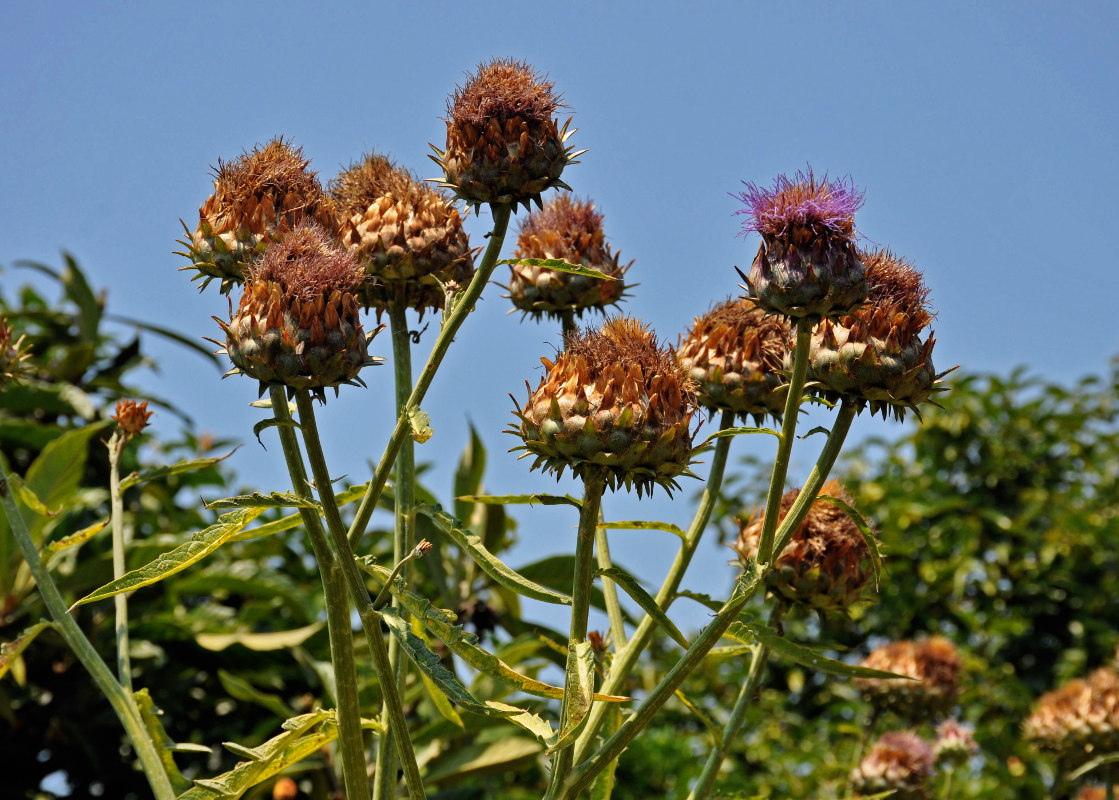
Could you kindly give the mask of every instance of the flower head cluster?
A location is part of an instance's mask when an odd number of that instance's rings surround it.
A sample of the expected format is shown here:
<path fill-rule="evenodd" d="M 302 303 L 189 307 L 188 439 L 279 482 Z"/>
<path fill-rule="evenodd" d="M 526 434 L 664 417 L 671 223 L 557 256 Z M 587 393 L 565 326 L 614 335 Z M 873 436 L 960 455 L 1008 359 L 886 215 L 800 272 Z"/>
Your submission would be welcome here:
<path fill-rule="evenodd" d="M 954 705 L 957 700 L 962 662 L 954 645 L 941 635 L 923 639 L 892 642 L 871 652 L 863 662 L 862 666 L 907 677 L 891 678 L 858 678 L 855 682 L 865 697 L 877 707 L 892 709 L 916 721 L 926 714 L 944 713 Z"/>
<path fill-rule="evenodd" d="M 1041 750 L 1053 753 L 1069 766 L 1075 766 L 1096 754 L 1119 751 L 1119 672 L 1109 666 L 1097 670 L 1085 679 L 1076 679 L 1055 690 L 1042 695 L 1036 702 L 1032 712 L 1023 725 L 1023 737 Z"/>
<path fill-rule="evenodd" d="M 879 739 L 850 775 L 851 787 L 860 795 L 872 795 L 887 791 L 895 792 L 890 797 L 899 800 L 928 800 L 929 796 L 927 787 L 936 759 L 933 748 L 917 734 L 911 731 L 893 731 L 885 734 Z"/>

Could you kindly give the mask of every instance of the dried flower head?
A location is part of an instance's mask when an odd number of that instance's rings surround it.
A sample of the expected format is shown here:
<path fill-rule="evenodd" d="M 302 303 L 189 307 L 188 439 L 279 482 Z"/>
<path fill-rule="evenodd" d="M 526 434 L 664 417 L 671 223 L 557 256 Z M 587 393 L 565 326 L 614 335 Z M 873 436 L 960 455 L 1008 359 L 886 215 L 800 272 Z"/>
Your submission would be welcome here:
<path fill-rule="evenodd" d="M 825 613 L 832 612 L 846 613 L 858 603 L 872 575 L 868 546 L 857 526 L 840 507 L 824 499 L 817 499 L 811 506 L 805 519 L 777 559 L 775 567 L 766 577 L 768 587 L 790 602 Z M 747 520 L 739 520 L 740 533 L 732 547 L 744 561 L 757 558 L 764 514 L 759 511 Z M 837 481 L 831 479 L 823 487 L 823 494 L 840 499 L 850 505 L 854 502 Z M 780 521 L 785 518 L 801 491 L 795 489 L 784 493 L 781 502 Z"/>
<path fill-rule="evenodd" d="M 792 331 L 786 319 L 764 313 L 751 299 L 727 299 L 702 317 L 696 317 L 692 327 L 677 347 L 677 356 L 681 364 L 695 382 L 700 403 L 710 409 L 731 411 L 743 417 L 749 415 L 760 425 L 767 415 L 780 420 L 785 405 L 785 393 L 779 390 L 787 384 L 784 372 L 784 360 L 792 344 Z"/>
<path fill-rule="evenodd" d="M 200 208 L 198 225 L 187 241 L 180 242 L 188 249 L 182 255 L 191 259 L 198 274 L 195 279 L 202 279 L 202 289 L 215 278 L 220 280 L 222 293 L 243 282 L 245 268 L 263 253 L 271 239 L 305 219 L 312 219 L 330 230 L 334 228 L 333 203 L 323 192 L 314 172 L 308 170 L 309 160 L 303 157 L 301 148 L 294 148 L 280 137 L 245 152 L 231 162 L 219 160 L 214 172 L 214 192 Z"/>
<path fill-rule="evenodd" d="M 0 388 L 4 387 L 8 382 L 20 379 L 28 370 L 28 361 L 31 355 L 29 350 L 25 343 L 26 338 L 23 334 L 16 338 L 12 328 L 4 317 L 0 315 Z"/>
<path fill-rule="evenodd" d="M 569 466 L 575 475 L 585 479 L 591 472 L 602 472 L 611 488 L 636 486 L 639 495 L 658 484 L 670 491 L 678 486 L 676 479 L 687 472 L 692 444 L 690 425 L 695 408 L 694 387 L 678 364 L 670 348 L 660 346 L 651 330 L 633 318 L 615 317 L 607 320 L 599 329 L 576 330 L 567 337 L 567 346 L 554 363 L 542 357 L 547 373 L 535 391 L 530 390 L 529 401 L 515 414 L 521 422 L 508 431 L 523 438 L 525 454 L 537 457 L 533 465 L 560 474 Z"/>
<path fill-rule="evenodd" d="M 747 216 L 741 233 L 759 232 L 763 241 L 746 280 L 747 287 L 760 306 L 771 312 L 797 318 L 817 319 L 849 311 L 865 298 L 867 290 L 863 267 L 854 245 L 854 215 L 863 203 L 863 192 L 848 179 L 830 180 L 825 176 L 818 179 L 810 168 L 790 178 L 779 174 L 771 190 L 746 182 L 746 191 L 733 195 L 746 206 L 735 213 Z"/>
<path fill-rule="evenodd" d="M 448 102 L 446 150 L 432 147 L 436 154 L 435 161 L 444 171 L 444 185 L 469 204 L 511 204 L 540 202 L 540 193 L 555 186 L 569 188 L 559 179 L 565 167 L 581 154 L 564 145 L 572 132 L 566 123 L 561 130 L 552 115 L 563 105 L 551 82 L 539 76 L 531 65 L 508 59 L 495 59 L 482 64 L 450 98 Z"/>
<path fill-rule="evenodd" d="M 1023 725 L 1023 737 L 1040 750 L 1056 754 L 1059 760 L 1069 767 L 1077 766 L 1097 754 L 1119 751 L 1119 672 L 1109 666 L 1095 670 L 1087 679 L 1076 679 L 1055 690 L 1042 695 L 1036 702 L 1032 712 Z"/>
<path fill-rule="evenodd" d="M 262 394 L 267 384 L 282 384 L 292 389 L 310 389 L 323 399 L 323 388 L 361 382 L 357 372 L 368 363 L 376 363 L 367 356 L 368 339 L 361 326 L 355 294 L 364 279 L 364 271 L 349 253 L 333 244 L 321 228 L 305 221 L 286 233 L 268 247 L 262 258 L 248 269 L 243 297 L 229 324 L 215 318 L 227 336 L 225 347 L 235 367 L 230 373 L 241 372 L 260 381 Z"/>
<path fill-rule="evenodd" d="M 557 318 L 573 313 L 580 316 L 587 309 L 604 310 L 622 299 L 626 286 L 622 277 L 632 264 L 620 265 L 619 254 L 612 252 L 602 228 L 603 216 L 589 200 L 573 199 L 567 195 L 559 195 L 549 200 L 541 210 L 531 213 L 520 226 L 515 257 L 525 259 L 559 259 L 586 267 L 609 276 L 612 280 L 596 279 L 529 265 L 512 265 L 508 295 L 516 308 L 535 317 L 546 316 Z"/>
<path fill-rule="evenodd" d="M 966 725 L 954 718 L 949 718 L 941 722 L 936 728 L 937 738 L 934 744 L 934 749 L 937 761 L 949 763 L 962 764 L 979 751 L 979 747 L 974 738 L 974 732 L 971 726 Z"/>
<path fill-rule="evenodd" d="M 874 744 L 870 751 L 850 774 L 851 787 L 860 795 L 870 795 L 893 790 L 891 797 L 897 800 L 927 800 L 929 796 L 927 786 L 935 761 L 934 751 L 920 736 L 911 731 L 893 731 L 885 734 Z"/>
<path fill-rule="evenodd" d="M 473 255 L 460 213 L 441 192 L 426 185 L 384 156 L 372 153 L 353 164 L 329 185 L 336 204 L 341 240 L 365 267 L 366 277 L 359 299 L 365 307 L 375 309 L 379 317 L 391 302 L 400 302 L 421 312 L 444 308 L 446 293 L 468 283 L 474 272 Z"/>
<path fill-rule="evenodd" d="M 138 402 L 131 399 L 121 399 L 116 403 L 115 413 L 111 418 L 116 421 L 118 430 L 127 437 L 135 436 L 142 432 L 148 425 L 153 412 L 149 411 L 147 401 Z"/>
<path fill-rule="evenodd" d="M 878 707 L 892 709 L 916 722 L 927 714 L 944 714 L 955 704 L 958 694 L 958 684 L 962 663 L 955 646 L 946 637 L 934 636 L 923 639 L 892 642 L 871 652 L 861 664 L 866 667 L 907 677 L 894 679 L 878 678 L 858 678 L 856 683 L 865 698 Z"/>
<path fill-rule="evenodd" d="M 928 307 L 928 290 L 921 275 L 908 261 L 885 250 L 862 254 L 871 290 L 866 302 L 850 314 L 821 322 L 814 331 L 810 351 L 809 379 L 815 382 L 820 393 L 834 400 L 846 398 L 885 416 L 890 413 L 900 421 L 909 409 L 920 415 L 919 406 L 944 388 L 937 384 L 951 370 L 937 374 L 930 357 L 936 340 L 932 332 L 924 340 L 921 336 L 934 317 Z"/>

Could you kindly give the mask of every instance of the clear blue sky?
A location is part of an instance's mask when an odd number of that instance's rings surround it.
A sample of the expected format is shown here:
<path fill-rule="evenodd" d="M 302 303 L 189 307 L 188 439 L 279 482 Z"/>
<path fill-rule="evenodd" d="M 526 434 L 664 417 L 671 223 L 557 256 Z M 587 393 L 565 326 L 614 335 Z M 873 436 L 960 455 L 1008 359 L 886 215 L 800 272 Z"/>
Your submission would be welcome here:
<path fill-rule="evenodd" d="M 625 310 L 649 321 L 670 341 L 713 302 L 738 291 L 734 265 L 749 265 L 757 241 L 737 239 L 736 203 L 727 193 L 805 166 L 851 177 L 867 191 L 857 224 L 870 239 L 912 259 L 926 274 L 938 316 L 936 366 L 1003 372 L 1018 364 L 1065 382 L 1104 368 L 1119 346 L 1114 323 L 1117 292 L 1114 197 L 1119 181 L 1119 7 L 1112 3 L 563 3 L 161 3 L 9 2 L 0 54 L 0 282 L 8 290 L 25 276 L 9 268 L 19 258 L 58 264 L 60 248 L 74 252 L 97 286 L 108 286 L 110 311 L 158 322 L 199 337 L 219 334 L 209 315 L 226 313 L 223 297 L 195 292 L 171 250 L 211 189 L 208 166 L 281 133 L 303 147 L 324 182 L 372 147 L 428 177 L 427 143 L 443 143 L 445 97 L 479 61 L 498 55 L 528 60 L 555 80 L 580 128 L 571 143 L 591 150 L 563 179 L 600 206 L 611 243 L 636 262 L 629 276 L 640 284 Z M 518 321 L 493 285 L 452 351 L 426 403 L 437 437 L 417 451 L 421 461 L 460 451 L 472 418 L 490 449 L 489 489 L 497 494 L 557 489 L 504 452 L 516 441 L 499 433 L 511 418 L 508 394 L 540 379 L 539 359 L 559 343 L 556 327 Z M 287 485 L 281 468 L 251 440 L 256 387 L 246 379 L 227 379 L 182 349 L 148 342 L 162 369 L 147 382 L 152 391 L 173 397 L 208 431 L 249 441 L 231 462 L 242 480 L 264 489 Z M 366 373 L 369 391 L 347 389 L 322 414 L 333 471 L 363 481 L 388 437 L 392 372 L 384 367 Z M 575 525 L 557 508 L 521 512 L 522 559 L 565 548 L 561 533 Z M 614 547 L 619 559 L 655 577 L 674 545 L 653 535 L 619 531 Z M 606 513 L 615 518 L 661 518 L 687 524 L 692 487 L 675 504 L 607 498 Z M 694 585 L 728 582 L 725 552 L 705 550 Z M 805 475 L 820 440 L 813 436 L 795 452 L 794 473 Z M 772 439 L 737 442 L 732 454 L 768 455 Z M 896 433 L 895 424 L 859 420 L 856 435 Z M 446 493 L 450 464 L 440 464 L 433 480 Z M 422 362 L 434 337 L 428 332 L 413 357 Z M 387 335 L 373 349 L 388 356 Z"/>

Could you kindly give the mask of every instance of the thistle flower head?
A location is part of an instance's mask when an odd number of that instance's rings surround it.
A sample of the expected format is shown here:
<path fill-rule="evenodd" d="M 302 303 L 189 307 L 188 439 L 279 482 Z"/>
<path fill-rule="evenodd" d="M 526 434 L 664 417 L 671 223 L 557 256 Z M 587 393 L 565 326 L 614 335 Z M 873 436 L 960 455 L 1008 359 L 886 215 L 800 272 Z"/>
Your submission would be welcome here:
<path fill-rule="evenodd" d="M 974 738 L 974 730 L 953 717 L 941 722 L 936 728 L 937 738 L 934 745 L 937 762 L 964 763 L 980 749 Z"/>
<path fill-rule="evenodd" d="M 563 105 L 551 82 L 539 76 L 530 65 L 508 59 L 494 59 L 479 66 L 462 87 L 456 88 L 447 105 L 447 137 L 445 151 L 434 147 L 435 160 L 444 171 L 443 185 L 453 190 L 458 197 L 475 206 L 486 203 L 528 206 L 530 201 L 540 202 L 540 192 L 553 187 L 570 188 L 559 179 L 563 169 L 580 154 L 564 146 L 570 133 L 566 124 L 560 129 L 552 115 Z"/>
<path fill-rule="evenodd" d="M 786 397 L 779 389 L 787 383 L 784 373 L 784 360 L 792 344 L 792 329 L 785 318 L 767 314 L 750 299 L 727 299 L 702 317 L 696 317 L 692 327 L 677 346 L 677 358 L 696 384 L 700 404 L 715 410 L 731 411 L 744 417 L 749 415 L 760 425 L 767 415 L 780 420 Z"/>
<path fill-rule="evenodd" d="M 768 238 L 783 240 L 790 244 L 803 245 L 821 238 L 827 238 L 836 241 L 851 241 L 855 235 L 854 216 L 864 201 L 864 192 L 848 178 L 829 180 L 826 174 L 818 179 L 810 167 L 804 172 L 798 171 L 792 179 L 783 174 L 776 177 L 772 188 L 764 188 L 756 184 L 744 181 L 745 191 L 733 195 L 746 206 L 735 213 L 746 217 L 741 230 L 742 236 L 754 231 Z"/>
<path fill-rule="evenodd" d="M 1119 751 L 1119 672 L 1109 666 L 1095 670 L 1087 679 L 1076 679 L 1055 690 L 1042 695 L 1036 702 L 1022 729 L 1023 737 L 1040 750 L 1056 754 L 1059 760 L 1068 767 L 1075 767 L 1097 754 Z"/>
<path fill-rule="evenodd" d="M 115 412 L 111 417 L 117 424 L 117 428 L 124 436 L 129 437 L 137 435 L 143 431 L 148 425 L 153 412 L 149 411 L 147 401 L 138 402 L 131 399 L 121 399 L 116 403 Z"/>
<path fill-rule="evenodd" d="M 352 256 L 335 246 L 322 228 L 312 224 L 301 224 L 269 247 L 260 260 L 255 262 L 247 270 L 247 280 L 255 282 L 271 282 L 279 285 L 284 297 L 309 301 L 323 294 L 329 294 L 335 291 L 353 294 L 362 282 L 362 271 Z"/>
<path fill-rule="evenodd" d="M 613 278 L 606 280 L 586 277 L 535 266 L 511 265 L 509 296 L 515 307 L 532 316 L 560 317 L 573 312 L 580 316 L 587 309 L 604 310 L 622 299 L 626 286 L 622 278 L 632 263 L 620 266 L 618 254 L 611 251 L 602 227 L 603 216 L 589 200 L 573 199 L 566 194 L 550 198 L 541 210 L 529 214 L 520 225 L 515 256 L 524 259 L 560 259 L 589 268 Z"/>
<path fill-rule="evenodd" d="M 958 685 L 962 664 L 959 654 L 952 642 L 940 635 L 923 639 L 892 642 L 871 652 L 861 664 L 866 667 L 907 677 L 892 678 L 857 678 L 856 684 L 867 699 L 880 708 L 889 708 L 916 721 L 928 713 L 944 713 L 955 704 L 958 694 Z"/>
<path fill-rule="evenodd" d="M 687 473 L 692 439 L 690 424 L 694 410 L 694 388 L 676 361 L 671 350 L 659 344 L 651 330 L 633 318 L 617 317 L 607 320 L 599 330 L 575 330 L 566 339 L 567 346 L 555 363 L 541 358 L 547 373 L 524 407 L 514 412 L 521 422 L 509 431 L 524 439 L 523 451 L 536 457 L 533 468 L 542 467 L 559 475 L 569 466 L 577 477 L 587 478 L 593 472 L 602 473 L 613 490 L 620 484 L 635 486 L 640 494 L 658 484 L 670 491 L 678 486 L 676 478 Z"/>
<path fill-rule="evenodd" d="M 823 498 L 812 504 L 805 519 L 777 559 L 775 568 L 767 577 L 768 587 L 789 601 L 823 613 L 834 612 L 847 613 L 858 602 L 871 577 L 870 551 L 857 526 L 841 508 Z M 739 537 L 732 546 L 743 560 L 756 559 L 763 526 L 764 513 L 758 512 L 749 519 L 739 521 L 740 529 Z M 830 480 L 823 486 L 823 494 L 853 503 L 838 481 Z M 779 520 L 783 520 L 801 492 L 795 489 L 783 494 Z"/>
<path fill-rule="evenodd" d="M 460 213 L 441 192 L 426 185 L 383 155 L 370 153 L 331 182 L 330 189 L 337 206 L 341 240 L 365 267 L 366 278 L 358 298 L 364 307 L 377 310 L 378 316 L 392 303 L 400 302 L 421 312 L 444 307 L 447 294 L 468 283 L 473 274 L 473 255 Z"/>
<path fill-rule="evenodd" d="M 927 786 L 936 759 L 933 748 L 917 734 L 911 731 L 891 731 L 881 736 L 849 776 L 852 786 L 856 793 L 870 795 L 893 790 L 891 797 L 900 800 L 925 800 L 929 797 Z"/>

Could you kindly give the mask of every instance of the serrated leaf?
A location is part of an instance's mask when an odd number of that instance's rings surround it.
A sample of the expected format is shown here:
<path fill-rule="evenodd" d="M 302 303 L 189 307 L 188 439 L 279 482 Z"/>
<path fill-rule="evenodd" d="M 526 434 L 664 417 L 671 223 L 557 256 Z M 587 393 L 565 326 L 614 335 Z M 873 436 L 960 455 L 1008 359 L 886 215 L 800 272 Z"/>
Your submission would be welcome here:
<path fill-rule="evenodd" d="M 217 523 L 195 534 L 192 539 L 168 553 L 163 554 L 139 569 L 131 571 L 80 599 L 75 605 L 82 605 L 155 583 L 181 571 L 199 561 L 217 549 L 264 511 L 264 508 L 247 508 L 222 515 Z"/>
<path fill-rule="evenodd" d="M 14 662 L 20 657 L 23 652 L 43 630 L 54 627 L 54 622 L 44 620 L 28 627 L 15 639 L 0 645 L 0 680 L 10 670 Z"/>
<path fill-rule="evenodd" d="M 407 411 L 411 438 L 418 443 L 422 444 L 429 440 L 433 434 L 433 430 L 430 426 L 430 418 L 427 413 L 416 407 L 409 407 Z"/>
<path fill-rule="evenodd" d="M 746 435 L 763 433 L 772 435 L 780 439 L 781 434 L 774 429 L 761 427 L 732 427 L 722 429 L 710 435 L 705 439 L 703 444 L 705 445 L 716 439 L 732 437 L 742 435 Z"/>
<path fill-rule="evenodd" d="M 231 456 L 239 448 L 235 448 L 223 456 L 180 461 L 175 464 L 158 467 L 138 472 L 134 472 L 122 479 L 120 483 L 121 491 L 143 483 L 169 476 L 203 469 L 220 462 Z"/>
<path fill-rule="evenodd" d="M 221 651 L 237 643 L 253 651 L 264 652 L 291 648 L 300 645 L 322 628 L 323 622 L 316 622 L 309 625 L 290 630 L 269 632 L 201 633 L 195 636 L 196 643 L 205 649 L 212 651 Z"/>
<path fill-rule="evenodd" d="M 812 648 L 792 642 L 772 629 L 765 626 L 736 622 L 729 627 L 738 631 L 738 636 L 732 636 L 728 629 L 728 637 L 741 641 L 742 631 L 746 631 L 749 635 L 772 651 L 804 666 L 827 673 L 846 677 L 865 678 L 916 680 L 910 676 L 902 675 L 843 662 L 827 658 Z"/>
<path fill-rule="evenodd" d="M 570 505 L 581 510 L 581 502 L 575 498 L 567 495 L 561 496 L 546 494 L 532 494 L 530 495 L 464 495 L 455 498 L 459 501 L 494 505 L 525 504 L 530 505 L 537 504 L 546 505 Z"/>
<path fill-rule="evenodd" d="M 722 607 L 722 603 L 711 598 L 708 594 L 696 592 L 688 590 L 680 590 L 675 593 L 673 600 L 680 598 L 686 598 L 694 601 L 714 612 L 718 612 Z"/>
<path fill-rule="evenodd" d="M 562 259 L 514 258 L 496 261 L 497 265 L 526 266 L 550 269 L 556 271 L 592 278 L 608 280 L 615 280 L 617 279 L 598 270 L 568 262 Z"/>
<path fill-rule="evenodd" d="M 461 730 L 465 731 L 465 725 L 461 717 L 447 697 L 433 682 L 426 672 L 420 671 L 420 677 L 428 695 L 439 714 L 446 720 L 452 723 Z"/>
<path fill-rule="evenodd" d="M 191 787 L 191 782 L 181 774 L 171 754 L 179 748 L 167 733 L 159 718 L 159 713 L 146 687 L 133 693 L 134 698 L 149 738 L 157 747 L 161 762 L 174 790 L 178 793 L 184 792 Z M 210 748 L 203 748 L 208 754 Z"/>
<path fill-rule="evenodd" d="M 872 530 L 862 515 L 852 506 L 839 498 L 821 494 L 817 499 L 826 501 L 835 505 L 845 512 L 857 526 L 866 544 L 871 557 L 871 562 L 874 575 L 876 590 L 879 586 L 882 564 L 882 558 L 878 546 L 877 540 Z"/>
<path fill-rule="evenodd" d="M 716 647 L 709 651 L 705 658 L 739 658 L 750 655 L 753 650 L 753 646 L 741 645 L 733 645 L 735 646 Z"/>
<path fill-rule="evenodd" d="M 524 596 L 550 603 L 569 605 L 573 602 L 570 596 L 554 591 L 527 579 L 506 565 L 489 551 L 484 545 L 480 537 L 464 529 L 460 522 L 444 512 L 437 506 L 419 504 L 416 508 L 417 513 L 429 518 L 439 530 L 452 538 L 479 566 L 488 575 L 498 583 Z"/>
<path fill-rule="evenodd" d="M 258 492 L 211 501 L 203 504 L 208 509 L 245 508 L 268 508 L 281 507 L 304 508 L 320 510 L 319 504 L 310 498 L 301 497 L 293 493 L 273 491 L 266 495 Z"/>
<path fill-rule="evenodd" d="M 503 714 L 506 721 L 510 722 L 531 733 L 547 746 L 551 746 L 556 739 L 556 733 L 551 723 L 539 716 L 523 709 L 496 701 L 487 701 L 486 705 Z"/>
<path fill-rule="evenodd" d="M 549 754 L 573 745 L 591 708 L 594 685 L 594 653 L 589 642 L 569 642 L 568 649 L 567 667 L 565 673 L 565 689 L 570 688 L 565 693 L 562 714 L 562 726 L 555 742 L 547 749 Z"/>
<path fill-rule="evenodd" d="M 256 704 L 271 711 L 281 719 L 287 719 L 292 710 L 276 695 L 262 691 L 243 678 L 227 671 L 219 668 L 217 672 L 219 681 L 229 696 L 235 699 Z"/>
<path fill-rule="evenodd" d="M 47 555 L 53 555 L 66 549 L 83 543 L 94 536 L 109 525 L 110 520 L 105 520 L 86 527 L 74 533 L 48 543 L 46 549 Z"/>
<path fill-rule="evenodd" d="M 632 575 L 617 567 L 612 567 L 608 569 L 597 569 L 595 575 L 611 579 L 619 586 L 651 617 L 668 633 L 670 637 L 686 650 L 691 646 L 682 633 L 657 604 L 654 598 L 642 587 Z"/>
<path fill-rule="evenodd" d="M 597 527 L 607 529 L 638 530 L 656 530 L 668 532 L 673 534 L 686 541 L 686 533 L 679 526 L 669 523 L 654 521 L 618 521 L 616 522 L 607 522 L 599 523 Z"/>

